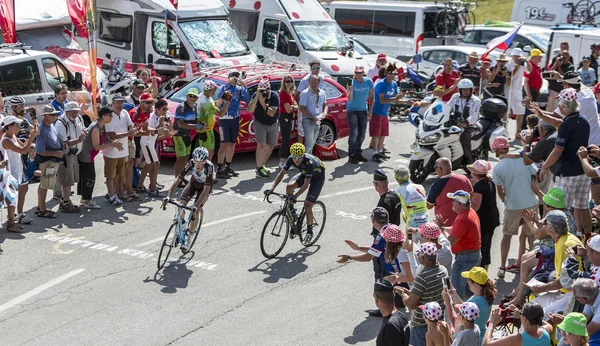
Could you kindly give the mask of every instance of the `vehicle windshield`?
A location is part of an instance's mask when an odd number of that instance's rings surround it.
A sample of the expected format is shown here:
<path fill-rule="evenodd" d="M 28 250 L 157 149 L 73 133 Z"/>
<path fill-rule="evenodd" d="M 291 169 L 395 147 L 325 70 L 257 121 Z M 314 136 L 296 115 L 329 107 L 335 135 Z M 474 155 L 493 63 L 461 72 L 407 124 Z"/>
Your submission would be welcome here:
<path fill-rule="evenodd" d="M 185 85 L 175 92 L 172 96 L 168 97 L 171 101 L 176 102 L 183 102 L 186 98 L 187 93 L 190 88 L 195 88 L 200 91 L 204 90 L 204 81 L 202 78 L 198 78 Z M 216 83 L 219 88 L 223 83 L 221 80 L 210 79 Z"/>
<path fill-rule="evenodd" d="M 548 47 L 550 38 L 550 34 L 546 33 L 541 33 L 537 32 L 539 33 L 530 33 L 526 34 L 526 36 L 534 41 L 539 44 L 540 47 Z M 536 47 L 531 47 L 534 48 Z"/>
<path fill-rule="evenodd" d="M 353 39 L 354 45 L 354 51 L 357 52 L 362 55 L 375 54 L 377 54 L 372 49 L 365 45 L 361 42 L 355 39 Z"/>
<path fill-rule="evenodd" d="M 314 51 L 336 51 L 343 47 L 348 47 L 349 43 L 341 29 L 335 21 L 324 21 L 316 22 L 300 21 L 291 23 L 304 49 Z"/>
<path fill-rule="evenodd" d="M 217 52 L 223 57 L 229 57 L 247 54 L 250 50 L 246 43 L 238 31 L 228 19 L 208 19 L 203 20 L 184 22 L 178 24 L 181 29 L 193 48 L 197 51 L 203 51 L 207 53 L 213 50 Z"/>

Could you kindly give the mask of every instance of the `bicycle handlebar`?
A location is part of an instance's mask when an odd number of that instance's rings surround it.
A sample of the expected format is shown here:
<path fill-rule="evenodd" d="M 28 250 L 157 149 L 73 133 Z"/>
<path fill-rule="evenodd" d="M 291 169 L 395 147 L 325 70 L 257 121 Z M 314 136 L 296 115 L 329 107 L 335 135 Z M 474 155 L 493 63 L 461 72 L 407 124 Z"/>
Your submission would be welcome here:
<path fill-rule="evenodd" d="M 169 199 L 168 198 L 167 203 L 172 204 L 180 208 L 188 210 L 192 212 L 196 212 L 197 210 L 198 209 L 194 206 L 189 207 L 179 203 L 172 199 Z M 166 204 L 162 206 L 163 211 L 164 210 L 166 210 Z"/>
<path fill-rule="evenodd" d="M 274 195 L 281 198 L 282 199 L 288 199 L 291 197 L 285 194 L 282 194 L 274 192 L 270 192 L 269 194 L 266 194 L 264 199 L 262 200 L 266 200 L 269 203 L 274 203 L 268 198 L 272 195 Z"/>

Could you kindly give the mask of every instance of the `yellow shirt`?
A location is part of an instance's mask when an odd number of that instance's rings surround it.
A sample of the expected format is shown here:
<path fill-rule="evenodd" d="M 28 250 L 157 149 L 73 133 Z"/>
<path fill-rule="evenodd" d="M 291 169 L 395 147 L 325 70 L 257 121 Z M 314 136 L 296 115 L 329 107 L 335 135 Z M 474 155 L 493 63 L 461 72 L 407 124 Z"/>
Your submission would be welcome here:
<path fill-rule="evenodd" d="M 580 240 L 574 235 L 570 233 L 566 233 L 568 234 L 561 236 L 555 245 L 555 257 L 554 259 L 556 271 L 556 279 L 559 280 L 562 268 L 562 264 L 566 258 L 566 250 L 576 245 L 583 246 Z M 579 265 L 579 270 L 582 270 L 582 263 L 581 259 L 578 255 L 577 258 Z M 569 289 L 561 288 L 560 292 L 566 293 L 570 291 Z"/>

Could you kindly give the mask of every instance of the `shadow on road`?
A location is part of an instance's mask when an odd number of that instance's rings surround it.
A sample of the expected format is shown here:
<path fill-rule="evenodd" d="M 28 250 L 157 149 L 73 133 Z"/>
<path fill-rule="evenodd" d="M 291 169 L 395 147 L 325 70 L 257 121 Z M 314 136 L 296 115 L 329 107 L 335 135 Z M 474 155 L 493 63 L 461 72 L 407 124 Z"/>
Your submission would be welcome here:
<path fill-rule="evenodd" d="M 344 341 L 348 344 L 356 344 L 360 342 L 366 342 L 372 340 L 376 338 L 378 333 L 381 326 L 382 319 L 375 317 L 367 316 L 362 322 L 355 327 L 351 336 L 344 338 Z"/>
<path fill-rule="evenodd" d="M 186 288 L 193 273 L 193 271 L 187 268 L 186 263 L 176 262 L 172 262 L 163 269 L 163 272 L 157 271 L 151 280 L 149 276 L 142 282 L 147 283 L 153 282 L 162 286 L 161 292 L 166 293 L 176 293 L 178 289 L 182 289 Z"/>
<path fill-rule="evenodd" d="M 250 272 L 261 272 L 267 276 L 262 280 L 266 283 L 276 283 L 281 279 L 291 279 L 300 273 L 304 272 L 308 267 L 304 262 L 308 256 L 312 255 L 321 249 L 319 245 L 315 245 L 307 248 L 303 248 L 296 252 L 288 254 L 283 257 L 277 258 L 275 262 L 270 263 L 271 260 L 266 260 L 259 263 L 254 267 L 248 270 Z"/>

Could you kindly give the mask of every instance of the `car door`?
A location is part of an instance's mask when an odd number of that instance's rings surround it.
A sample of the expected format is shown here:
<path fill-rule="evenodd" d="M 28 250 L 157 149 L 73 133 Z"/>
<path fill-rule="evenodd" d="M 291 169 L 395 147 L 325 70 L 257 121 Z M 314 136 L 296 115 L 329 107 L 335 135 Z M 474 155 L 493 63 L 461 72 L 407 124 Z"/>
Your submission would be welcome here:
<path fill-rule="evenodd" d="M 33 107 L 36 109 L 38 114 L 42 107 L 50 102 L 50 97 L 53 93 L 49 94 L 49 87 L 43 87 L 46 82 L 45 76 L 40 75 L 40 67 L 36 58 L 23 56 L 23 59 L 4 64 L 0 66 L 0 91 L 5 99 L 14 96 L 20 96 L 24 98 L 26 108 Z"/>
<path fill-rule="evenodd" d="M 425 64 L 429 75 L 431 76 L 435 75 L 436 71 L 438 68 L 446 58 L 453 58 L 453 52 L 449 50 L 442 49 L 430 50 L 426 60 L 424 55 L 423 63 Z"/>

